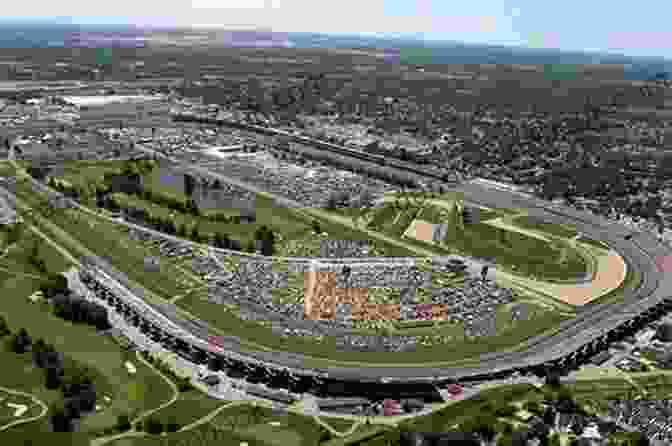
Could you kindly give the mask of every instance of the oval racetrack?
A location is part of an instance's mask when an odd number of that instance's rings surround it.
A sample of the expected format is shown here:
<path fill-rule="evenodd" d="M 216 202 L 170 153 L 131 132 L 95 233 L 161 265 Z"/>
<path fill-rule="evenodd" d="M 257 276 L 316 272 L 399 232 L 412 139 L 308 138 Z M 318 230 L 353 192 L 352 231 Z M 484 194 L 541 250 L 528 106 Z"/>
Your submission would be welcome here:
<path fill-rule="evenodd" d="M 222 338 L 223 354 L 255 362 L 259 361 L 275 368 L 286 368 L 312 375 L 316 372 L 337 380 L 372 381 L 378 382 L 383 378 L 393 381 L 420 382 L 485 375 L 544 363 L 565 357 L 672 295 L 672 275 L 661 273 L 656 262 L 658 257 L 670 254 L 671 249 L 659 243 L 652 234 L 636 233 L 622 225 L 592 214 L 550 204 L 535 198 L 500 190 L 489 189 L 474 183 L 465 183 L 456 189 L 464 193 L 465 201 L 493 208 L 525 208 L 529 214 L 555 223 L 571 225 L 588 237 L 604 241 L 621 255 L 631 269 L 640 272 L 641 282 L 637 289 L 628 292 L 618 303 L 602 304 L 589 304 L 581 308 L 576 317 L 559 325 L 558 330 L 553 335 L 542 335 L 528 340 L 523 348 L 515 352 L 492 352 L 478 357 L 478 366 L 462 367 L 446 364 L 419 364 L 415 367 L 399 367 L 380 364 L 363 367 L 359 364 L 348 366 L 346 362 L 331 363 L 328 370 L 316 371 L 305 368 L 304 355 L 279 351 L 240 352 L 239 342 L 234 336 Z M 211 348 L 207 324 L 188 321 L 177 315 L 174 306 L 150 304 L 128 290 L 134 290 L 110 267 L 102 267 L 103 273 L 112 279 L 114 286 L 129 303 L 140 310 L 144 317 L 158 323 L 163 330 L 203 349 Z M 628 241 L 623 237 L 629 234 L 634 235 Z"/>
<path fill-rule="evenodd" d="M 656 266 L 656 257 L 668 254 L 670 250 L 658 242 L 652 234 L 637 233 L 628 241 L 623 237 L 634 232 L 620 224 L 609 221 L 599 216 L 563 207 L 558 207 L 531 197 L 523 197 L 509 192 L 487 189 L 480 185 L 468 183 L 457 188 L 464 193 L 466 201 L 493 208 L 526 208 L 530 214 L 556 223 L 572 225 L 589 237 L 606 242 L 623 257 L 629 267 L 640 272 L 641 282 L 637 289 L 628 293 L 621 302 L 612 304 L 594 304 L 585 306 L 574 319 L 562 323 L 555 334 L 535 337 L 527 340 L 527 346 L 518 352 L 494 352 L 479 356 L 479 366 L 466 368 L 427 364 L 416 367 L 395 367 L 379 365 L 349 367 L 342 362 L 322 371 L 331 378 L 337 379 L 363 381 L 379 381 L 382 377 L 393 380 L 422 382 L 447 378 L 463 378 L 540 364 L 564 357 L 666 298 L 672 295 L 672 276 L 661 273 Z M 306 369 L 303 355 L 287 352 L 260 351 L 253 353 L 244 352 L 243 356 L 253 358 L 274 366 L 300 370 Z M 189 333 L 192 343 L 197 337 L 200 344 L 207 343 L 208 335 L 207 324 L 186 322 L 169 306 L 152 306 L 154 311 L 159 312 Z M 238 351 L 239 345 L 234 336 L 224 340 L 226 351 Z"/>

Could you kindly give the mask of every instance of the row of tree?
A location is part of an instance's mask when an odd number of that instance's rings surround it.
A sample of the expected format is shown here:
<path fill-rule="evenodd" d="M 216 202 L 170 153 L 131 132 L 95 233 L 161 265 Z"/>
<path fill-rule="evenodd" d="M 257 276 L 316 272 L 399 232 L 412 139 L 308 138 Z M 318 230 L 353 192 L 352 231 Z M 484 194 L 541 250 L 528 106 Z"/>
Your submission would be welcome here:
<path fill-rule="evenodd" d="M 274 231 L 266 225 L 262 225 L 262 226 L 256 229 L 254 234 L 254 238 L 256 242 L 255 248 L 258 248 L 263 256 L 272 256 L 275 251 L 275 245 L 276 237 Z"/>
<path fill-rule="evenodd" d="M 66 369 L 65 359 L 63 355 L 55 350 L 54 346 L 47 343 L 42 339 L 33 340 L 24 327 L 8 339 L 6 346 L 9 351 L 20 355 L 31 352 L 33 366 L 44 370 L 45 376 L 45 387 L 50 390 L 61 388 L 63 400 L 52 405 L 51 409 L 50 422 L 54 431 L 59 432 L 72 432 L 74 427 L 75 419 L 79 419 L 83 414 L 94 410 L 97 398 L 93 375 L 90 369 L 72 364 Z M 0 316 L 0 337 L 5 337 L 12 334 L 4 317 Z"/>
<path fill-rule="evenodd" d="M 107 309 L 100 305 L 72 295 L 62 294 L 57 294 L 52 300 L 54 315 L 68 321 L 76 323 L 84 323 L 93 326 L 98 330 L 103 331 L 110 329 L 111 327 L 108 317 Z"/>
<path fill-rule="evenodd" d="M 130 218 L 140 221 L 155 229 L 170 235 L 175 235 L 182 238 L 186 238 L 198 243 L 208 243 L 211 239 L 211 235 L 201 232 L 196 224 L 189 226 L 182 224 L 175 224 L 174 219 L 155 215 L 143 208 L 138 208 L 131 206 L 124 206 L 114 196 L 110 200 L 105 203 L 105 207 L 114 210 L 124 210 Z M 216 247 L 235 250 L 241 250 L 240 240 L 232 239 L 227 233 L 222 232 L 216 232 L 212 237 L 213 243 Z M 239 220 L 241 216 L 237 216 Z"/>

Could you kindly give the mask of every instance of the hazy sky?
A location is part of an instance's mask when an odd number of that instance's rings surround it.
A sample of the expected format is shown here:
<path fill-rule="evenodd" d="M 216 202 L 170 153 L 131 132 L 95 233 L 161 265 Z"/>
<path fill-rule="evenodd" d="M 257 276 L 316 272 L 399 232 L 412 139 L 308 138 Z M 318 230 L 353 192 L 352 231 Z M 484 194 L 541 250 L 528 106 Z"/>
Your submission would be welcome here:
<path fill-rule="evenodd" d="M 416 34 L 425 38 L 574 50 L 607 51 L 632 55 L 672 57 L 672 29 L 669 25 L 669 18 L 672 14 L 672 2 L 668 0 L 653 0 L 638 2 L 595 0 L 536 1 L 530 0 L 415 0 L 198 0 L 125 0 L 103 1 L 61 0 L 54 2 L 39 0 L 23 0 L 3 3 L 2 13 L 3 17 L 72 17 L 72 21 L 80 23 L 129 23 L 161 25 L 205 25 L 232 28 L 263 28 L 281 31 L 344 33 Z"/>

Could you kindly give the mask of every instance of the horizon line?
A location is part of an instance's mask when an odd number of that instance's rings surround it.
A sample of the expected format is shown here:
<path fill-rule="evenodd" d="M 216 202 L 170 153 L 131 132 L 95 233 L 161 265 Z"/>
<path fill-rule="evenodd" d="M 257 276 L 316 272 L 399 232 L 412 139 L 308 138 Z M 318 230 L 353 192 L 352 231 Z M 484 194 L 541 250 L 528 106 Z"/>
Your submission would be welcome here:
<path fill-rule="evenodd" d="M 630 55 L 623 53 L 623 50 L 583 49 L 573 49 L 553 47 L 536 47 L 522 43 L 518 44 L 472 42 L 433 37 L 424 37 L 421 32 L 416 33 L 348 32 L 292 31 L 279 31 L 266 27 L 251 27 L 238 28 L 233 25 L 199 24 L 183 25 L 175 24 L 171 25 L 124 23 L 117 22 L 113 23 L 78 23 L 70 17 L 31 18 L 23 17 L 0 17 L 0 24 L 35 25 L 80 26 L 115 26 L 151 30 L 178 30 L 211 31 L 247 32 L 252 31 L 282 34 L 294 34 L 315 35 L 329 37 L 371 38 L 383 41 L 400 41 L 435 44 L 446 44 L 466 46 L 476 46 L 536 52 L 542 52 L 546 51 L 570 55 L 579 55 L 589 57 L 597 57 L 622 58 L 652 62 L 672 63 L 672 56 Z M 591 64 L 601 65 L 600 61 Z"/>

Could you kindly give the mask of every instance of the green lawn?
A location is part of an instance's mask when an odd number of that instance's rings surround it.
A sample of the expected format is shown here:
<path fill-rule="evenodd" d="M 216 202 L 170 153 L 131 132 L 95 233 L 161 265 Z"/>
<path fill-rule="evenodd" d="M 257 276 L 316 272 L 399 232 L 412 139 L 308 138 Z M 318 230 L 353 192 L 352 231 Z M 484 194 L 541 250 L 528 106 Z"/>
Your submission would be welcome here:
<path fill-rule="evenodd" d="M 259 444 L 271 446 L 310 446 L 317 445 L 320 438 L 324 432 L 324 441 L 331 436 L 311 418 L 292 413 L 282 413 L 274 414 L 271 409 L 263 407 L 237 406 L 229 409 L 225 409 L 211 421 L 211 425 L 228 432 L 232 432 L 237 436 L 253 444 Z M 270 422 L 281 423 L 277 426 L 272 426 Z"/>
<path fill-rule="evenodd" d="M 461 253 L 465 255 L 492 260 L 502 267 L 523 275 L 552 280 L 565 280 L 584 277 L 587 271 L 586 260 L 567 243 L 561 240 L 550 243 L 524 234 L 495 227 L 483 221 L 506 214 L 502 212 L 482 210 L 482 222 L 449 229 L 446 240 L 441 245 L 432 245 L 416 240 L 407 238 L 404 241 L 440 254 Z M 402 210 L 398 220 L 393 225 L 397 212 L 389 202 L 382 207 L 376 210 L 369 227 L 395 237 L 399 238 L 416 217 L 436 224 L 449 221 L 449 211 L 432 204 L 419 205 L 411 204 L 408 209 Z M 526 216 L 515 216 L 514 223 L 522 227 L 528 227 L 564 237 L 577 233 L 561 226 L 539 223 Z"/>
<path fill-rule="evenodd" d="M 0 164 L 0 176 L 3 177 L 10 177 L 15 175 L 16 174 L 16 170 L 12 165 L 5 161 L 1 161 Z"/>
<path fill-rule="evenodd" d="M 563 226 L 558 224 L 541 221 L 537 218 L 526 215 L 521 215 L 512 218 L 512 223 L 520 228 L 543 232 L 552 235 L 563 238 L 574 238 L 577 234 L 577 230 Z"/>
<path fill-rule="evenodd" d="M 277 206 L 271 199 L 258 195 L 255 198 L 257 222 L 250 224 L 239 224 L 216 222 L 204 217 L 198 218 L 173 212 L 175 223 L 198 223 L 201 230 L 212 233 L 217 231 L 229 234 L 232 238 L 240 240 L 243 247 L 252 238 L 256 229 L 262 225 L 271 226 L 280 236 L 278 243 L 278 255 L 288 255 L 311 256 L 319 254 L 320 240 L 315 240 L 311 232 L 312 217 L 302 215 L 293 210 Z M 80 184 L 101 182 L 104 173 L 119 171 L 125 162 L 103 162 L 70 163 L 66 165 L 64 179 L 70 182 Z M 323 231 L 329 234 L 329 239 L 344 240 L 367 240 L 377 249 L 378 255 L 396 256 L 413 255 L 405 249 L 379 242 L 371 242 L 366 233 L 351 229 L 318 219 Z M 169 195 L 179 200 L 186 200 L 186 196 L 174 187 L 161 181 L 161 170 L 158 168 L 144 176 L 145 184 L 148 189 Z M 159 215 L 167 216 L 171 214 L 171 210 L 137 198 L 123 195 L 123 199 L 139 207 L 151 209 Z M 23 187 L 22 197 L 36 207 L 42 206 L 41 199 L 37 198 L 30 185 L 26 183 Z M 232 213 L 239 212 L 232 209 Z"/>
<path fill-rule="evenodd" d="M 189 391 L 181 393 L 177 401 L 169 406 L 159 411 L 154 413 L 151 417 L 158 420 L 163 423 L 177 423 L 181 426 L 187 425 L 207 415 L 214 410 L 226 404 L 227 402 L 209 397 L 198 390 L 193 389 Z"/>
<path fill-rule="evenodd" d="M 375 230 L 380 230 L 393 221 L 399 212 L 399 211 L 390 204 L 386 204 L 380 209 L 375 211 L 373 217 L 369 223 L 368 227 Z"/>
<path fill-rule="evenodd" d="M 447 222 L 449 218 L 450 211 L 442 207 L 430 204 L 422 206 L 422 210 L 418 218 L 425 221 L 435 224 L 441 224 Z"/>
<path fill-rule="evenodd" d="M 486 223 L 481 223 L 470 225 L 465 225 L 464 229 L 449 231 L 446 245 L 456 248 L 460 252 L 479 258 L 493 259 L 497 264 L 507 268 L 515 268 L 515 272 L 543 279 L 561 279 L 582 278 L 587 273 L 587 266 L 584 259 L 566 242 L 549 243 L 523 234 L 495 227 Z M 561 264 L 562 248 L 566 249 L 567 258 Z"/>
<path fill-rule="evenodd" d="M 355 422 L 352 420 L 340 418 L 320 416 L 320 419 L 327 424 L 337 431 L 342 433 L 348 431 L 352 426 Z"/>
<path fill-rule="evenodd" d="M 63 257 L 55 248 L 29 229 L 25 227 L 21 240 L 10 247 L 7 253 L 0 261 L 0 266 L 13 272 L 30 274 L 35 275 L 46 275 L 63 271 L 68 269 L 72 264 Z M 35 246 L 37 246 L 37 254 L 44 262 L 43 267 L 30 261 L 32 253 Z"/>
<path fill-rule="evenodd" d="M 68 322 L 52 315 L 48 303 L 38 304 L 30 302 L 27 298 L 39 285 L 38 281 L 23 277 L 13 277 L 4 273 L 2 277 L 0 311 L 6 318 L 12 330 L 25 328 L 34 339 L 41 338 L 54 345 L 55 349 L 64 353 L 69 358 L 89 367 L 100 376 L 97 385 L 100 395 L 106 394 L 112 398 L 112 406 L 105 410 L 84 419 L 82 430 L 108 427 L 116 422 L 116 414 L 153 407 L 170 397 L 170 388 L 161 379 L 141 364 L 137 364 L 138 374 L 135 378 L 129 377 L 123 364 L 126 355 L 113 340 L 107 337 L 98 335 L 93 327 Z M 3 361 L 3 385 L 21 390 L 30 391 L 41 387 L 43 382 L 43 372 L 39 371 L 7 373 L 10 361 Z M 144 399 L 137 401 L 129 401 L 127 389 L 131 382 L 139 382 L 144 386 L 152 386 Z M 21 385 L 26 387 L 14 387 Z"/>
<path fill-rule="evenodd" d="M 541 400 L 543 396 L 532 384 L 515 384 L 482 391 L 478 396 L 458 402 L 433 413 L 399 423 L 401 428 L 417 432 L 446 432 L 452 430 L 453 426 L 475 418 L 492 416 L 497 408 L 508 405 L 513 402 L 532 399 Z"/>
<path fill-rule="evenodd" d="M 312 233 L 311 219 L 306 218 L 288 209 L 276 206 L 273 201 L 257 195 L 256 210 L 257 219 L 255 223 L 243 223 L 239 224 L 218 222 L 205 217 L 198 217 L 174 211 L 166 207 L 158 205 L 136 197 L 122 194 L 114 194 L 122 204 L 144 209 L 158 216 L 172 219 L 176 225 L 183 225 L 187 227 L 198 226 L 200 232 L 213 236 L 216 232 L 225 233 L 231 238 L 239 240 L 244 249 L 253 238 L 255 231 L 263 225 L 271 227 L 278 236 L 276 247 L 276 255 L 283 256 L 319 256 L 320 244 L 324 238 Z M 320 229 L 329 235 L 325 239 L 348 240 L 365 240 L 377 247 L 380 254 L 396 256 L 403 255 L 410 255 L 408 251 L 378 242 L 371 242 L 367 234 L 327 222 L 320 221 Z"/>
<path fill-rule="evenodd" d="M 390 225 L 385 228 L 387 233 L 391 234 L 397 237 L 401 237 L 408 227 L 413 221 L 421 210 L 422 209 L 413 207 L 403 211 L 396 222 Z"/>
<path fill-rule="evenodd" d="M 168 383 L 153 370 L 137 359 L 135 355 L 121 352 L 121 359 L 130 361 L 136 367 L 136 374 L 130 376 L 122 360 L 109 365 L 114 368 L 107 372 L 115 378 L 116 395 L 109 408 L 93 417 L 85 418 L 82 428 L 92 432 L 99 432 L 116 424 L 117 416 L 121 414 L 126 414 L 133 418 L 143 412 L 157 407 L 169 400 L 172 396 L 172 390 Z"/>
<path fill-rule="evenodd" d="M 248 443 L 248 446 L 264 446 L 264 442 L 256 441 L 252 438 L 244 437 L 238 434 L 218 429 L 207 423 L 198 426 L 192 430 L 183 432 L 171 433 L 165 436 L 153 436 L 149 435 L 141 437 L 122 438 L 106 444 L 109 446 L 215 446 L 237 446 L 244 441 Z M 305 445 L 308 446 L 317 446 L 315 445 Z"/>
<path fill-rule="evenodd" d="M 169 260 L 162 260 L 160 271 L 150 272 L 145 271 L 144 262 L 146 257 L 154 254 L 150 249 L 130 240 L 124 228 L 111 222 L 85 214 L 77 210 L 70 209 L 56 213 L 50 217 L 51 221 L 67 232 L 71 236 L 97 255 L 107 258 L 111 263 L 131 279 L 141 284 L 157 294 L 167 298 L 182 293 L 182 290 L 193 286 L 193 280 L 182 271 L 174 266 Z M 76 248 L 71 246 L 66 247 L 77 254 Z M 49 233 L 48 229 L 44 229 L 44 233 Z"/>

